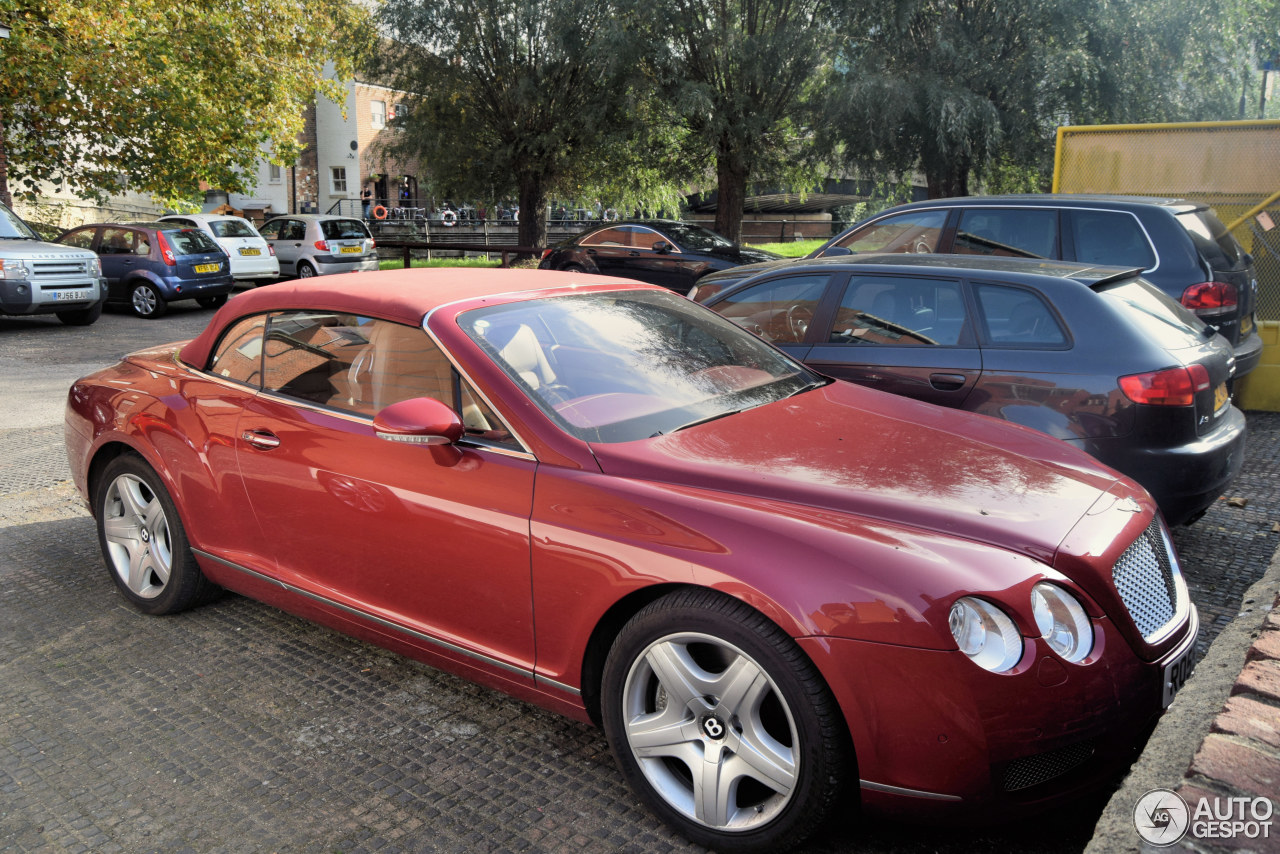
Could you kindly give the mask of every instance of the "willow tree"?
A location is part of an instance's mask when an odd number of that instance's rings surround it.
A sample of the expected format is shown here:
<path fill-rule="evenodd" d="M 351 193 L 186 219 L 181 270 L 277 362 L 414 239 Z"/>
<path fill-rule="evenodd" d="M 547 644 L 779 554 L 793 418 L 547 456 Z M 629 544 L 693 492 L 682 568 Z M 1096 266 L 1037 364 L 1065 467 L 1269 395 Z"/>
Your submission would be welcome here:
<path fill-rule="evenodd" d="M 634 16 L 646 21 L 646 68 L 677 121 L 682 124 L 703 161 L 714 170 L 718 196 L 715 228 L 733 241 L 739 238 L 748 182 L 777 181 L 794 184 L 812 177 L 802 168 L 824 91 L 824 80 L 840 38 L 840 3 L 817 0 L 630 0 Z"/>
<path fill-rule="evenodd" d="M 355 57 L 371 39 L 367 15 L 347 0 L 163 0 L 0 0 L 0 19 L 12 29 L 8 40 L 0 43 L 5 65 L 0 92 L 0 195 L 10 202 L 10 190 L 33 197 L 47 181 L 82 197 L 100 199 L 127 187 L 168 201 L 195 196 L 202 181 L 234 191 L 245 191 L 244 180 L 267 145 L 285 159 L 294 152 L 306 109 L 319 93 L 339 97 L 338 80 L 352 76 Z"/>

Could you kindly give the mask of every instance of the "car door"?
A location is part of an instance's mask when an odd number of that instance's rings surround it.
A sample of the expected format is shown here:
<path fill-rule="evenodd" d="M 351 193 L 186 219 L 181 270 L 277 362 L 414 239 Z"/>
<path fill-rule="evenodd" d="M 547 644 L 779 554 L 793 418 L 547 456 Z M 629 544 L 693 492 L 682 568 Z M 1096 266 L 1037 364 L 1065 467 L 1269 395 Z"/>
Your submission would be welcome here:
<path fill-rule="evenodd" d="M 275 553 L 281 580 L 342 611 L 358 613 L 392 630 L 391 635 L 430 651 L 532 672 L 533 652 L 529 527 L 536 462 L 508 437 L 503 444 L 467 444 L 436 448 L 379 439 L 371 419 L 382 406 L 414 397 L 435 397 L 463 412 L 464 385 L 442 353 L 420 328 L 326 312 L 293 311 L 270 315 L 262 347 L 263 393 L 247 404 L 237 429 L 238 458 L 253 511 Z"/>
<path fill-rule="evenodd" d="M 282 273 L 296 276 L 298 260 L 302 257 L 306 230 L 305 221 L 286 218 L 282 218 L 266 223 L 262 232 L 263 236 L 274 249 Z"/>
<path fill-rule="evenodd" d="M 632 243 L 633 233 L 628 226 L 613 226 L 596 231 L 584 238 L 581 243 L 582 250 L 601 274 L 639 278 L 633 264 L 635 253 Z"/>
<path fill-rule="evenodd" d="M 851 275 L 830 317 L 815 332 L 813 345 L 804 361 L 825 374 L 896 394 L 955 408 L 962 407 L 982 373 L 982 354 L 976 342 L 961 282 L 948 278 L 875 273 Z"/>
<path fill-rule="evenodd" d="M 631 250 L 627 264 L 633 278 L 665 287 L 682 294 L 686 294 L 693 284 L 699 262 L 690 258 L 666 236 L 648 227 L 635 225 L 629 226 Z"/>
<path fill-rule="evenodd" d="M 147 266 L 148 241 L 134 229 L 113 225 L 102 226 L 98 235 L 98 244 L 96 250 L 99 256 L 103 274 L 107 278 L 109 296 L 114 300 L 127 299 L 129 295 L 126 281 L 131 274 Z M 139 250 L 144 250 L 142 255 L 137 254 Z"/>

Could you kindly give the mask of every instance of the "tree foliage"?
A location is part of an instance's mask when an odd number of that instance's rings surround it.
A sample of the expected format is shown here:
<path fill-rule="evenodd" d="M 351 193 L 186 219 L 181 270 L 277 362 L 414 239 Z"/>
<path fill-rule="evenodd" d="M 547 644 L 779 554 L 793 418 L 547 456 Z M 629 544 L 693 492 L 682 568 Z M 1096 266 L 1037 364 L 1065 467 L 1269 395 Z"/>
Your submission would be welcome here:
<path fill-rule="evenodd" d="M 1196 120 L 1236 118 L 1238 97 L 1247 78 L 1251 51 L 1246 34 L 1250 7 L 1239 0 L 975 0 L 898 0 L 865 8 L 840 61 L 842 106 L 827 131 L 843 145 L 851 163 L 867 171 L 901 174 L 917 167 L 925 174 L 931 196 L 967 194 L 972 176 L 986 173 L 1003 184 L 1015 169 L 1047 172 L 1057 125 L 1066 124 Z"/>
<path fill-rule="evenodd" d="M 577 198 L 603 189 L 615 195 L 607 204 L 662 194 L 669 164 L 659 154 L 672 140 L 660 124 L 644 124 L 645 104 L 626 74 L 636 42 L 626 37 L 627 22 L 610 3 L 581 0 L 456 0 L 447 4 L 422 0 L 387 0 L 379 17 L 389 38 L 373 71 L 391 85 L 412 94 L 412 117 L 394 146 L 399 152 L 415 154 L 429 164 L 431 187 L 437 193 L 495 200 L 515 190 L 521 210 L 519 240 L 525 246 L 545 244 L 545 210 L 551 194 Z M 635 152 L 643 145 L 655 154 L 637 168 Z"/>
<path fill-rule="evenodd" d="M 773 180 L 785 183 L 813 183 L 814 174 L 805 169 L 812 139 L 811 126 L 818 118 L 825 75 L 839 38 L 837 9 L 827 0 L 663 0 L 641 3 L 631 0 L 631 14 L 648 22 L 645 65 L 661 98 L 686 134 L 699 166 L 714 166 L 718 195 L 716 230 L 734 241 L 739 238 L 747 182 Z"/>
<path fill-rule="evenodd" d="M 0 18 L 12 28 L 4 47 L 5 74 L 0 83 L 0 153 L 7 155 L 7 185 L 20 194 L 35 195 L 40 182 L 52 182 L 81 197 L 101 199 L 126 187 L 168 201 L 195 196 L 201 181 L 233 191 L 245 191 L 243 177 L 268 145 L 283 162 L 293 158 L 306 109 L 318 92 L 338 96 L 338 80 L 326 79 L 326 62 L 337 79 L 350 78 L 357 54 L 369 43 L 371 28 L 360 6 L 339 0 L 0 0 Z"/>

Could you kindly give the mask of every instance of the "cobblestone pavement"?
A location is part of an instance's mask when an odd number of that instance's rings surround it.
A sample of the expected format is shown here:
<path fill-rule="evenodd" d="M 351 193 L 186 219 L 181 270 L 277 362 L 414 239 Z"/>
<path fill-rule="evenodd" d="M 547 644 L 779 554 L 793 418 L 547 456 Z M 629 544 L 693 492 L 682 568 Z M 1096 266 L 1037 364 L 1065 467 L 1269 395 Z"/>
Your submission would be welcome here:
<path fill-rule="evenodd" d="M 599 732 L 235 595 L 171 619 L 144 617 L 124 605 L 103 569 L 93 525 L 69 486 L 58 422 L 30 429 L 4 429 L 6 413 L 0 409 L 0 852 L 191 852 L 696 851 L 659 824 L 626 789 Z M 1249 413 L 1251 440 L 1246 473 L 1225 499 L 1196 525 L 1175 533 L 1204 623 L 1202 646 L 1235 614 L 1243 590 L 1262 573 L 1279 541 L 1280 492 L 1276 469 L 1280 414 Z M 1100 800 L 1030 824 L 974 833 L 873 821 L 838 823 L 808 851 L 1080 852 L 1090 836 Z M 70 331 L 29 322 L 17 329 L 0 327 L 0 378 L 28 365 L 83 362 L 101 347 L 102 363 L 144 344 L 192 335 L 209 314 L 176 312 L 155 325 L 108 314 L 100 323 L 105 343 L 71 348 Z"/>

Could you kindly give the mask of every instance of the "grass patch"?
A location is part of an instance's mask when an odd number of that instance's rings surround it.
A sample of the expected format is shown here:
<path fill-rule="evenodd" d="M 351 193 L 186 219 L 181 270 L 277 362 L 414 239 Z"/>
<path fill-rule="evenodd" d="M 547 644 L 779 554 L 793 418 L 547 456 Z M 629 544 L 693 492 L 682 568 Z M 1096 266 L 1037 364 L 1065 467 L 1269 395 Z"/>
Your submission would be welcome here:
<path fill-rule="evenodd" d="M 494 268 L 500 266 L 500 258 L 496 257 L 490 260 L 479 258 L 435 258 L 430 260 L 415 257 L 411 259 L 411 268 L 469 267 L 476 268 Z M 403 269 L 403 257 L 397 253 L 397 257 L 379 258 L 379 266 L 380 270 Z"/>
<path fill-rule="evenodd" d="M 748 244 L 752 248 L 769 251 L 787 258 L 798 258 L 809 254 L 825 243 L 824 239 L 812 239 L 799 241 L 780 243 Z"/>

